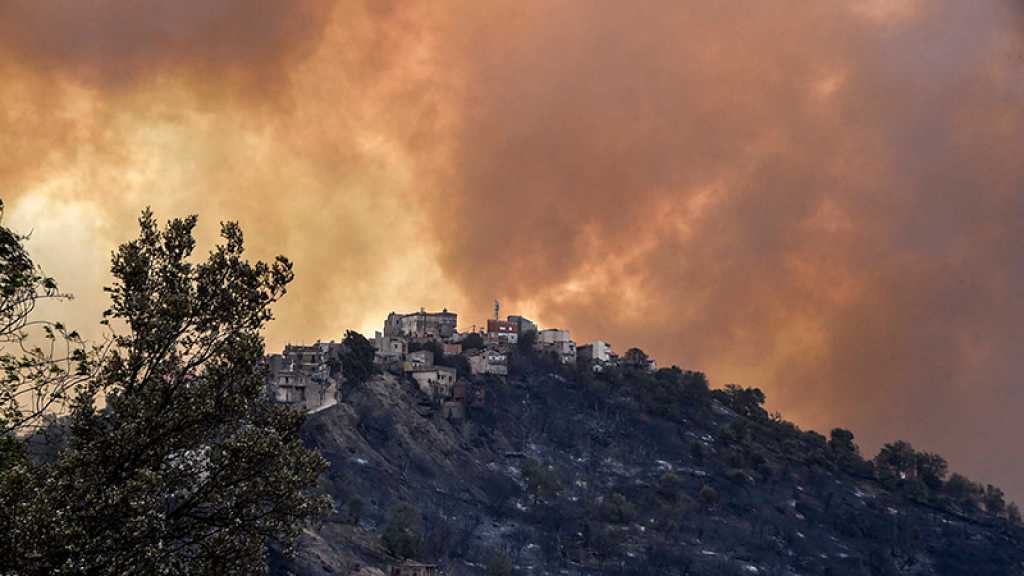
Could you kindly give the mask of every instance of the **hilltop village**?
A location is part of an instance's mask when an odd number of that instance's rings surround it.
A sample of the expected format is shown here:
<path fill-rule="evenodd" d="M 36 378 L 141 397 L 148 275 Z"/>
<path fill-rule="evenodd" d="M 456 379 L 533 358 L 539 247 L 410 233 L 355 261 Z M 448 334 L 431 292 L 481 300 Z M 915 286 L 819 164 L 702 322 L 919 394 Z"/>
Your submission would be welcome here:
<path fill-rule="evenodd" d="M 494 317 L 487 320 L 485 329 L 459 332 L 458 315 L 451 311 L 429 312 L 424 309 L 408 314 L 390 313 L 371 341 L 374 352 L 373 364 L 379 369 L 411 381 L 438 406 L 447 418 L 462 419 L 467 408 L 482 403 L 486 395 L 486 388 L 471 385 L 469 377 L 485 375 L 504 377 L 509 374 L 509 358 L 513 347 L 528 346 L 557 358 L 563 364 L 589 365 L 594 372 L 600 372 L 611 366 L 630 365 L 652 371 L 656 370 L 656 361 L 637 348 L 630 348 L 622 357 L 615 353 L 607 341 L 597 340 L 580 346 L 572 339 L 568 330 L 557 328 L 540 329 L 536 323 L 520 315 L 511 315 L 500 319 L 500 304 L 496 302 Z M 345 352 L 345 343 L 319 341 L 311 345 L 287 345 L 281 353 L 269 355 L 266 360 L 268 371 L 268 393 L 277 401 L 312 413 L 337 404 L 346 378 L 341 363 L 336 360 Z"/>
<path fill-rule="evenodd" d="M 390 313 L 371 340 L 349 331 L 341 341 L 289 347 L 269 359 L 269 381 L 275 398 L 309 413 L 301 436 L 330 463 L 321 480 L 337 511 L 301 537 L 299 559 L 281 559 L 277 573 L 316 576 L 496 576 L 556 574 L 570 576 L 798 575 L 839 576 L 947 575 L 1024 576 L 1024 551 L 1019 512 L 999 489 L 950 473 L 942 456 L 916 450 L 908 442 L 887 443 L 874 458 L 864 458 L 850 431 L 836 427 L 827 437 L 767 412 L 763 391 L 733 386 L 712 390 L 704 374 L 675 367 L 659 369 L 637 348 L 617 355 L 605 341 L 576 344 L 565 329 L 540 327 L 525 317 L 494 315 L 481 330 L 460 331 L 456 313 L 420 311 L 408 314 Z"/>

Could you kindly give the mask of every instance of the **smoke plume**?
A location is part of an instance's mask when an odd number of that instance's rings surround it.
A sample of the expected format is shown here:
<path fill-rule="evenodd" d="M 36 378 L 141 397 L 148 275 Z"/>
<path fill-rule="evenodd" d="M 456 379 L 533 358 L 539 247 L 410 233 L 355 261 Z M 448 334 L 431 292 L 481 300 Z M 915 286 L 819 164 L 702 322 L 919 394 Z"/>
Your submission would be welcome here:
<path fill-rule="evenodd" d="M 483 322 L 494 298 L 546 325 L 570 328 L 579 341 L 604 337 L 620 350 L 637 344 L 665 363 L 703 370 L 719 385 L 733 382 L 765 389 L 771 407 L 810 428 L 850 427 L 868 452 L 897 437 L 948 456 L 953 467 L 1024 497 L 1024 460 L 1018 458 L 1021 356 L 1024 264 L 1017 253 L 1024 234 L 1024 14 L 1017 3 L 893 0 L 855 2 L 632 3 L 528 0 L 513 2 L 129 2 L 122 0 L 35 3 L 0 0 L 0 147 L 0 178 L 17 224 L 34 229 L 38 257 L 80 295 L 78 311 L 103 308 L 97 272 L 113 245 L 131 236 L 134 216 L 147 203 L 165 215 L 199 211 L 210 235 L 218 218 L 240 219 L 258 256 L 286 253 L 296 261 L 298 281 L 279 312 L 270 343 L 337 337 L 346 326 L 369 330 L 390 310 L 445 306 L 459 310 L 463 327 Z"/>

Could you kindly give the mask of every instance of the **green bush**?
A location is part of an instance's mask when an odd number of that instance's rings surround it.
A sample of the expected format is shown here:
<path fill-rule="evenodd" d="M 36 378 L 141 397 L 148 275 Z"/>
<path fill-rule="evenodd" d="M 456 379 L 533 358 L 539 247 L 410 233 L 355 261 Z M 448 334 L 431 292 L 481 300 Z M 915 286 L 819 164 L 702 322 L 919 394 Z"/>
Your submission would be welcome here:
<path fill-rule="evenodd" d="M 615 492 L 605 499 L 600 508 L 600 515 L 606 522 L 618 524 L 626 524 L 635 520 L 637 513 L 635 506 L 628 501 L 621 493 Z"/>
<path fill-rule="evenodd" d="M 704 506 L 709 507 L 716 506 L 720 500 L 719 492 L 709 485 L 704 485 L 701 489 L 698 495 L 701 502 Z"/>
<path fill-rule="evenodd" d="M 381 537 L 381 541 L 386 550 L 392 555 L 401 558 L 416 558 L 421 554 L 423 547 L 423 540 L 420 515 L 416 509 L 407 504 L 400 504 L 393 509 L 388 523 Z"/>

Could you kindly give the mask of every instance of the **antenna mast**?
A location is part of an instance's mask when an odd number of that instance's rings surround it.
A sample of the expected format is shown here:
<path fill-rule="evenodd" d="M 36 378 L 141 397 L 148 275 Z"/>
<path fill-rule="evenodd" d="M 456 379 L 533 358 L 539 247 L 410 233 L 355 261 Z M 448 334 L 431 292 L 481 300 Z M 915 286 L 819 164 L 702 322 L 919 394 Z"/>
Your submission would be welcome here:
<path fill-rule="evenodd" d="M 500 320 L 500 301 L 496 299 L 495 301 L 494 316 L 494 317 L 496 321 Z"/>

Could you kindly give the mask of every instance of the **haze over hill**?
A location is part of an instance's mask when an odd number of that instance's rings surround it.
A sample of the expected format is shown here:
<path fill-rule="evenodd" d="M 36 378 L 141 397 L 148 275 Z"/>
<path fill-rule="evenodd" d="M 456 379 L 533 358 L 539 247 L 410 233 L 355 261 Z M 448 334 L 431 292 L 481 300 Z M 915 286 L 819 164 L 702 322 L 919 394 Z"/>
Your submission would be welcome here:
<path fill-rule="evenodd" d="M 1024 459 L 1019 458 L 1021 387 L 1021 262 L 1024 94 L 1021 4 L 1015 0 L 689 3 L 497 2 L 201 1 L 56 0 L 44 3 L 0 1 L 0 148 L 0 179 L 13 225 L 35 231 L 29 248 L 79 299 L 64 319 L 88 332 L 101 311 L 107 257 L 143 206 L 151 203 L 162 215 L 202 211 L 210 238 L 217 218 L 240 219 L 257 254 L 294 257 L 299 277 L 271 333 L 272 346 L 371 325 L 393 307 L 448 306 L 483 319 L 495 296 L 549 325 L 571 325 L 581 338 L 636 344 L 666 359 L 703 367 L 721 381 L 763 387 L 775 408 L 808 428 L 850 427 L 869 450 L 896 436 L 947 455 L 955 466 L 1024 497 Z"/>

